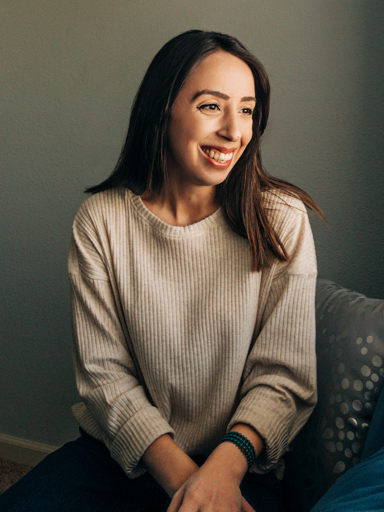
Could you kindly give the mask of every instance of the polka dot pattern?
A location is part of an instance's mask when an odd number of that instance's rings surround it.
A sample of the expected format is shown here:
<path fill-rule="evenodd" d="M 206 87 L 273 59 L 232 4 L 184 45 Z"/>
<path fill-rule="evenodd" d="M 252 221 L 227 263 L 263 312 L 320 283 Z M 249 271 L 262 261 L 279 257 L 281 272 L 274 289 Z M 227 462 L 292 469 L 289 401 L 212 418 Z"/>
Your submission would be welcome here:
<path fill-rule="evenodd" d="M 316 306 L 318 374 L 318 404 L 308 422 L 294 442 L 286 461 L 287 466 L 286 477 L 296 512 L 307 512 L 339 477 L 359 462 L 375 407 L 384 382 L 384 300 L 370 299 L 362 295 L 345 289 L 329 281 L 318 279 Z"/>

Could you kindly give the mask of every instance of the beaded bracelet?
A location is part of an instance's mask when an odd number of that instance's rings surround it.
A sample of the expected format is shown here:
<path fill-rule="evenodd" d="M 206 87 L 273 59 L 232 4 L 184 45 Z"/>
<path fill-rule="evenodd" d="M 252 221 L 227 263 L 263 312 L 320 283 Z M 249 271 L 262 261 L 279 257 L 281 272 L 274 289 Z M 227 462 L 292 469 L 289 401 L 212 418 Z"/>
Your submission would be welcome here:
<path fill-rule="evenodd" d="M 253 465 L 256 459 L 256 452 L 253 445 L 249 439 L 241 433 L 234 431 L 230 431 L 223 437 L 222 442 L 230 442 L 236 445 L 242 452 L 246 458 L 248 466 L 248 469 Z"/>

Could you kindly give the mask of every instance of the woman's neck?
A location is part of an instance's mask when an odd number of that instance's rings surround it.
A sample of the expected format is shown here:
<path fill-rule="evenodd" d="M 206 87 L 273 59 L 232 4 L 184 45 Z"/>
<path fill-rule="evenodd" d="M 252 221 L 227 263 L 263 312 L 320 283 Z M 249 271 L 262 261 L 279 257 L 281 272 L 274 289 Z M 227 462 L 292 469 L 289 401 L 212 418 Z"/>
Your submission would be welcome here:
<path fill-rule="evenodd" d="M 215 187 L 199 187 L 196 189 L 189 189 L 185 188 L 178 190 L 174 187 L 170 187 L 167 191 L 165 187 L 158 193 L 144 194 L 141 198 L 146 207 L 161 220 L 168 224 L 176 226 L 186 226 L 200 221 L 214 213 L 220 206 L 217 196 Z"/>

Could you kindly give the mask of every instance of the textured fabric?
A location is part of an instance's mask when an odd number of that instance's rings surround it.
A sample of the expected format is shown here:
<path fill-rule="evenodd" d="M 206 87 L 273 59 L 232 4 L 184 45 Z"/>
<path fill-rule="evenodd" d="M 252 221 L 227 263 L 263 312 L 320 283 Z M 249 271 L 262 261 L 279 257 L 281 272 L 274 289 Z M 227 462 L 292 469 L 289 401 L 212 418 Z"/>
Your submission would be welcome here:
<path fill-rule="evenodd" d="M 370 298 L 325 279 L 318 279 L 316 298 L 316 335 L 318 366 L 318 403 L 310 419 L 292 445 L 292 451 L 286 459 L 287 473 L 287 488 L 295 499 L 294 512 L 305 512 L 311 509 L 314 505 L 337 480 L 360 461 L 379 395 L 384 383 L 384 300 Z"/>
<path fill-rule="evenodd" d="M 171 226 L 161 221 L 147 209 L 140 198 L 127 189 L 115 189 L 94 195 L 85 201 L 75 217 L 69 257 L 69 273 L 71 281 L 75 371 L 82 402 L 74 407 L 74 415 L 84 430 L 107 445 L 111 453 L 129 476 L 136 477 L 144 471 L 138 463 L 146 448 L 160 435 L 169 433 L 188 455 L 207 455 L 213 450 L 227 429 L 240 422 L 253 426 L 265 440 L 266 449 L 251 470 L 266 471 L 276 467 L 288 445 L 307 419 L 316 401 L 314 296 L 316 281 L 316 264 L 313 240 L 307 214 L 301 201 L 286 196 L 265 194 L 271 220 L 290 255 L 289 263 L 272 262 L 263 272 L 252 272 L 252 257 L 248 242 L 234 233 L 227 224 L 220 209 L 202 221 L 185 227 Z"/>
<path fill-rule="evenodd" d="M 26 476 L 0 497 L 0 512 L 166 512 L 171 499 L 148 472 L 134 480 L 128 478 L 119 465 L 113 460 L 104 444 L 82 432 L 82 437 L 65 445 L 61 448 L 48 456 Z M 247 473 L 240 487 L 242 494 L 258 512 L 286 512 L 283 501 L 281 485 L 273 473 L 262 475 Z M 194 460 L 199 466 L 204 462 L 204 458 L 198 458 Z"/>

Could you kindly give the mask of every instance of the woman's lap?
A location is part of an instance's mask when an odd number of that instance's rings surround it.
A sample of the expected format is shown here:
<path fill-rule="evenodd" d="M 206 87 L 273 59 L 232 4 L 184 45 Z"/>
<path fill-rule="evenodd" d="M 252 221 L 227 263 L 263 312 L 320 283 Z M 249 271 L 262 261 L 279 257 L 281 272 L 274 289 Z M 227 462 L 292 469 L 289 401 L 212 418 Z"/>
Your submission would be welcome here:
<path fill-rule="evenodd" d="M 103 444 L 87 435 L 82 435 L 79 439 L 68 443 L 47 457 L 37 466 L 6 492 L 0 496 L 0 512 L 30 512 L 34 511 L 71 512 L 78 510 L 82 512 L 137 512 L 145 510 L 166 512 L 170 501 L 167 495 L 151 476 L 147 473 L 135 479 L 128 478 L 118 464 L 110 457 L 108 449 Z M 282 497 L 279 484 L 274 475 L 257 475 L 247 473 L 242 484 L 242 494 L 258 512 L 283 512 L 286 510 L 279 504 Z"/>

